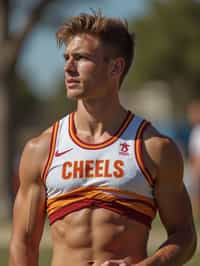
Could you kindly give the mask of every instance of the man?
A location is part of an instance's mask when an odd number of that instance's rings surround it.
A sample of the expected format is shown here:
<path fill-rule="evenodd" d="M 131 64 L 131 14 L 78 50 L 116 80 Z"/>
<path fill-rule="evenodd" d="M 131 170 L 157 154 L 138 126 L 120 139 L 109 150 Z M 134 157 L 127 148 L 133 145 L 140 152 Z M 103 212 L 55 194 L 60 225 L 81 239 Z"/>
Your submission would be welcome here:
<path fill-rule="evenodd" d="M 134 41 L 132 35 L 128 32 L 127 25 L 120 20 L 103 17 L 100 13 L 94 13 L 73 17 L 60 28 L 57 34 L 58 44 L 67 44 L 64 56 L 66 61 L 64 71 L 68 98 L 77 100 L 77 110 L 57 122 L 40 136 L 28 142 L 24 150 L 20 165 L 20 187 L 15 201 L 12 239 L 10 246 L 10 266 L 33 266 L 38 265 L 39 244 L 43 230 L 46 208 L 51 228 L 53 247 L 52 266 L 80 266 L 93 265 L 97 266 L 132 265 L 142 266 L 147 265 L 182 265 L 192 257 L 196 246 L 196 236 L 192 218 L 190 201 L 182 180 L 183 170 L 183 163 L 181 155 L 172 141 L 161 135 L 146 121 L 122 107 L 119 100 L 119 88 L 132 62 Z M 151 224 L 157 210 L 169 236 L 156 253 L 151 256 L 147 257 L 147 245 Z"/>

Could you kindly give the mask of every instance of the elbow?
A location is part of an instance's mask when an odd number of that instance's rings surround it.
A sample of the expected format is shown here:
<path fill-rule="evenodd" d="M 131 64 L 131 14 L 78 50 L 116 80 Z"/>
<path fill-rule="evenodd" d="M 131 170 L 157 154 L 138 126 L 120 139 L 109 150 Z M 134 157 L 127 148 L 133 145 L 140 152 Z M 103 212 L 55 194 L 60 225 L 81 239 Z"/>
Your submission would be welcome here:
<path fill-rule="evenodd" d="M 197 248 L 197 235 L 195 231 L 191 234 L 190 241 L 190 258 L 193 256 Z"/>
<path fill-rule="evenodd" d="M 187 261 L 191 259 L 193 256 L 196 250 L 197 246 L 197 236 L 195 230 L 192 230 L 192 232 L 188 232 L 183 235 L 183 236 L 185 240 L 186 251 L 185 254 L 187 254 Z"/>
<path fill-rule="evenodd" d="M 11 244 L 10 242 L 9 251 L 9 266 L 13 266 L 17 265 L 20 260 L 21 263 L 22 255 L 22 249 L 21 245 L 19 250 L 18 244 L 17 246 L 13 241 Z"/>
<path fill-rule="evenodd" d="M 9 248 L 9 266 L 21 265 L 25 265 L 24 263 L 26 262 L 27 256 L 27 248 L 25 243 L 18 241 L 11 241 Z"/>
<path fill-rule="evenodd" d="M 9 248 L 9 266 L 24 265 L 37 265 L 35 264 L 30 264 L 30 261 L 34 261 L 33 262 L 38 258 L 38 249 L 37 249 L 25 241 L 11 241 Z"/>

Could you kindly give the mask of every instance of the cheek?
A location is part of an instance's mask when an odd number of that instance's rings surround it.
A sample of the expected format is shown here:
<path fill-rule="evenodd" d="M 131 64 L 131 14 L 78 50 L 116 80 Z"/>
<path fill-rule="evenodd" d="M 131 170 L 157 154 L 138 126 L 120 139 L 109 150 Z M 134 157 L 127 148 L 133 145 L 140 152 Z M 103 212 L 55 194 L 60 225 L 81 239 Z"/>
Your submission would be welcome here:
<path fill-rule="evenodd" d="M 79 64 L 78 69 L 79 75 L 82 82 L 86 85 L 86 84 L 89 86 L 94 86 L 94 84 L 98 84 L 101 86 L 100 84 L 104 83 L 109 79 L 108 70 L 104 67 L 103 66 L 101 67 L 91 63 L 85 63 L 83 62 Z"/>
<path fill-rule="evenodd" d="M 78 69 L 79 73 L 81 74 L 88 75 L 92 73 L 95 74 L 98 70 L 98 65 L 97 67 L 94 63 L 90 62 L 79 62 Z"/>

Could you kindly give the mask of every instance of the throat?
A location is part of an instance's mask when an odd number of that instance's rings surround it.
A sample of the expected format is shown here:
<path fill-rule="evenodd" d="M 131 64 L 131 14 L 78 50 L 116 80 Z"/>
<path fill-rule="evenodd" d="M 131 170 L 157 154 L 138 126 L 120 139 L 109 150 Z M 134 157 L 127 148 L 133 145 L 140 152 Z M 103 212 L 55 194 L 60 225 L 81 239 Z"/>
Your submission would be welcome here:
<path fill-rule="evenodd" d="M 116 134 L 123 124 L 127 117 L 129 112 L 123 109 L 120 109 L 119 112 L 115 113 L 111 116 L 107 115 L 97 119 L 96 117 L 88 113 L 83 116 L 83 114 L 78 112 L 75 113 L 73 117 L 73 126 L 75 135 L 82 140 L 89 143 L 93 143 L 95 144 L 103 142 L 116 135 Z"/>
<path fill-rule="evenodd" d="M 101 143 L 106 141 L 112 137 L 109 133 L 102 130 L 91 131 L 77 130 L 76 133 L 77 137 L 84 142 L 91 144 L 96 144 Z"/>

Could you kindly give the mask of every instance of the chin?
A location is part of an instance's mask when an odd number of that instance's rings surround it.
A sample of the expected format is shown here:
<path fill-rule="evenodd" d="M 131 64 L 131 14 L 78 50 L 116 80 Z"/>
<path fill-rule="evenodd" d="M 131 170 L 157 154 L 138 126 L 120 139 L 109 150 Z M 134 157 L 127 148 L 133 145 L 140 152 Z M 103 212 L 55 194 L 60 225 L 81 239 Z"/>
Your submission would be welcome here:
<path fill-rule="evenodd" d="M 74 93 L 67 93 L 67 98 L 69 99 L 76 100 L 84 98 L 82 94 L 77 92 L 78 93 L 72 92 Z"/>

